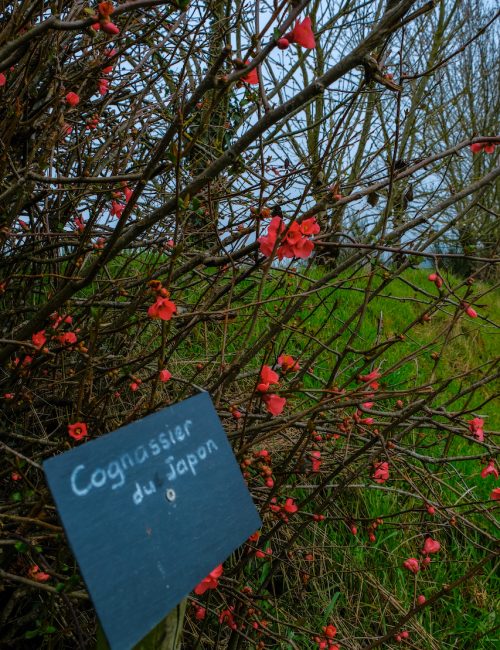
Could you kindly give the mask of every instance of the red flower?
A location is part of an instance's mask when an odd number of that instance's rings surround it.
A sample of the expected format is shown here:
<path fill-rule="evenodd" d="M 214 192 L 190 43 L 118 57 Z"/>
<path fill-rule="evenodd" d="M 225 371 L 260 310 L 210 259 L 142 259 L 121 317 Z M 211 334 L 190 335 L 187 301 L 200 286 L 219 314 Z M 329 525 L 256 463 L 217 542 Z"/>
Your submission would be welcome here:
<path fill-rule="evenodd" d="M 63 345 L 72 345 L 76 343 L 77 341 L 77 337 L 75 333 L 73 332 L 64 332 L 66 333 L 62 333 L 56 337 L 59 342 Z"/>
<path fill-rule="evenodd" d="M 474 143 L 469 146 L 473 154 L 477 154 L 483 150 L 488 154 L 494 153 L 495 148 L 497 144 L 493 142 L 488 142 L 484 143 Z"/>
<path fill-rule="evenodd" d="M 368 374 L 359 376 L 359 381 L 366 383 L 370 383 L 380 378 L 381 374 L 377 368 L 376 370 L 374 370 Z"/>
<path fill-rule="evenodd" d="M 98 11 L 101 16 L 107 18 L 114 12 L 114 7 L 112 2 L 108 1 L 103 1 L 98 4 Z"/>
<path fill-rule="evenodd" d="M 290 34 L 286 34 L 284 38 L 291 42 L 297 43 L 299 45 L 308 49 L 312 49 L 316 48 L 316 44 L 314 34 L 312 30 L 310 16 L 306 16 L 302 22 L 298 21 Z"/>
<path fill-rule="evenodd" d="M 82 217 L 80 216 L 75 216 L 74 221 L 76 228 L 79 232 L 83 232 L 85 229 L 85 223 Z"/>
<path fill-rule="evenodd" d="M 317 474 L 320 470 L 322 461 L 321 460 L 321 452 L 317 451 L 312 451 L 310 455 L 311 455 L 312 472 Z"/>
<path fill-rule="evenodd" d="M 293 246 L 293 256 L 302 259 L 307 259 L 311 254 L 314 248 L 314 243 L 309 238 L 303 237 Z"/>
<path fill-rule="evenodd" d="M 240 80 L 251 85 L 258 85 L 259 83 L 258 71 L 257 67 L 255 67 L 249 72 L 244 76 Z M 244 65 L 249 65 L 247 64 L 251 63 L 247 60 Z"/>
<path fill-rule="evenodd" d="M 487 465 L 481 472 L 481 476 L 484 480 L 488 475 L 492 474 L 495 476 L 495 480 L 499 478 L 499 473 L 495 466 L 495 462 L 494 460 L 490 460 Z"/>
<path fill-rule="evenodd" d="M 491 492 L 490 499 L 491 500 L 500 500 L 500 488 L 496 488 Z"/>
<path fill-rule="evenodd" d="M 275 394 L 267 394 L 263 396 L 263 398 L 268 412 L 275 416 L 281 415 L 286 403 L 286 399 L 279 396 Z"/>
<path fill-rule="evenodd" d="M 194 589 L 194 593 L 198 595 L 202 595 L 209 589 L 213 589 L 217 588 L 218 584 L 218 578 L 222 575 L 223 571 L 223 566 L 224 565 L 220 564 L 205 577 Z"/>
<path fill-rule="evenodd" d="M 71 437 L 77 441 L 82 439 L 88 435 L 87 426 L 84 422 L 78 422 L 73 424 L 68 424 L 68 432 Z"/>
<path fill-rule="evenodd" d="M 172 376 L 170 372 L 166 369 L 162 369 L 159 373 L 159 377 L 160 381 L 164 383 L 168 381 Z"/>
<path fill-rule="evenodd" d="M 426 601 L 426 597 L 423 595 L 419 595 L 417 598 L 417 602 L 419 605 L 423 605 Z"/>
<path fill-rule="evenodd" d="M 279 377 L 277 373 L 268 365 L 263 365 L 260 375 L 261 383 L 258 384 L 257 389 L 261 392 L 266 392 L 269 388 L 270 384 L 279 384 Z"/>
<path fill-rule="evenodd" d="M 269 226 L 268 227 L 268 234 L 265 236 L 261 236 L 258 240 L 260 247 L 261 252 L 268 257 L 272 254 L 278 236 L 285 228 L 282 219 L 278 216 L 273 217 Z"/>
<path fill-rule="evenodd" d="M 301 369 L 297 361 L 294 360 L 292 356 L 284 354 L 278 357 L 278 364 L 280 365 L 283 372 L 292 371 L 296 372 Z"/>
<path fill-rule="evenodd" d="M 99 81 L 99 92 L 101 96 L 103 96 L 108 92 L 109 88 L 109 80 L 105 78 L 101 78 Z"/>
<path fill-rule="evenodd" d="M 38 565 L 34 565 L 29 569 L 28 573 L 28 577 L 32 578 L 38 582 L 45 582 L 50 579 L 50 575 L 41 571 L 40 570 Z"/>
<path fill-rule="evenodd" d="M 416 575 L 420 570 L 420 566 L 418 560 L 415 558 L 409 558 L 403 562 L 403 567 L 410 571 L 411 572 Z"/>
<path fill-rule="evenodd" d="M 195 618 L 198 620 L 204 620 L 206 616 L 206 608 L 205 608 L 201 606 L 197 606 L 195 612 Z"/>
<path fill-rule="evenodd" d="M 290 225 L 286 234 L 285 239 L 288 244 L 293 247 L 301 240 L 302 236 L 300 225 L 296 222 L 290 223 Z"/>
<path fill-rule="evenodd" d="M 428 276 L 428 280 L 434 282 L 437 288 L 439 289 L 441 288 L 443 284 L 443 279 L 438 275 L 440 274 L 432 273 Z"/>
<path fill-rule="evenodd" d="M 439 552 L 439 551 L 441 547 L 440 543 L 436 540 L 435 540 L 430 537 L 429 537 L 424 541 L 424 546 L 422 550 L 422 554 L 425 555 L 433 554 Z"/>
<path fill-rule="evenodd" d="M 300 224 L 300 230 L 303 235 L 312 235 L 320 233 L 320 227 L 317 222 L 315 217 L 311 217 L 311 218 L 303 220 Z"/>
<path fill-rule="evenodd" d="M 388 462 L 375 463 L 375 470 L 373 474 L 373 478 L 377 483 L 382 484 L 389 479 L 389 466 Z"/>
<path fill-rule="evenodd" d="M 4 74 L 2 73 L 0 73 L 0 87 L 3 87 L 6 83 L 6 78 Z"/>
<path fill-rule="evenodd" d="M 331 624 L 327 626 L 322 628 L 324 634 L 327 638 L 332 639 L 335 637 L 337 633 L 337 628 L 333 625 Z"/>
<path fill-rule="evenodd" d="M 32 335 L 32 341 L 34 345 L 38 348 L 41 348 L 46 342 L 45 330 L 40 330 L 42 331 L 37 332 Z"/>
<path fill-rule="evenodd" d="M 108 34 L 117 35 L 121 32 L 117 25 L 110 21 L 102 21 L 101 24 L 101 29 Z"/>
<path fill-rule="evenodd" d="M 484 442 L 484 433 L 483 429 L 484 421 L 482 418 L 477 418 L 477 417 L 469 421 L 469 429 L 479 442 Z"/>
<path fill-rule="evenodd" d="M 293 498 L 287 498 L 283 507 L 284 511 L 290 514 L 296 513 L 298 511 L 298 507 L 295 503 L 295 502 Z"/>
<path fill-rule="evenodd" d="M 277 40 L 277 47 L 282 50 L 284 50 L 288 48 L 290 44 L 290 42 L 287 38 L 283 37 L 281 37 L 281 38 Z"/>
<path fill-rule="evenodd" d="M 80 102 L 80 99 L 78 95 L 74 92 L 69 92 L 65 97 L 66 101 L 69 105 L 74 107 L 75 106 Z"/>
<path fill-rule="evenodd" d="M 477 312 L 469 305 L 464 305 L 465 311 L 468 316 L 472 318 L 477 318 L 478 316 Z"/>
<path fill-rule="evenodd" d="M 176 306 L 172 301 L 167 298 L 157 297 L 155 303 L 149 307 L 148 312 L 148 316 L 155 319 L 158 318 L 167 321 L 171 319 L 173 315 L 177 311 Z"/>
<path fill-rule="evenodd" d="M 111 207 L 110 214 L 119 218 L 121 217 L 125 208 L 125 205 L 114 200 L 113 200 L 111 204 Z"/>
<path fill-rule="evenodd" d="M 233 613 L 234 607 L 231 607 L 222 611 L 219 617 L 219 623 L 221 624 L 226 623 L 231 629 L 236 630 L 238 625 L 235 623 Z"/>

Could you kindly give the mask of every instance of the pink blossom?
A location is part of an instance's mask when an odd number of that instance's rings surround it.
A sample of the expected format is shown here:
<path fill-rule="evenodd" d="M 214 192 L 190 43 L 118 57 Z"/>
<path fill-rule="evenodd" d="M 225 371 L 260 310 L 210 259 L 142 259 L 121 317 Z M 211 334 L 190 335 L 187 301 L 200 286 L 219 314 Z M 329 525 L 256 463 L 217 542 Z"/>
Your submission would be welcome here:
<path fill-rule="evenodd" d="M 408 559 L 403 562 L 403 567 L 410 571 L 411 572 L 416 575 L 420 570 L 420 566 L 418 561 L 417 559 L 412 557 Z"/>
<path fill-rule="evenodd" d="M 315 38 L 312 29 L 310 16 L 306 16 L 302 22 L 297 21 L 292 31 L 283 37 L 291 43 L 295 43 L 308 49 L 312 49 L 316 48 Z"/>
<path fill-rule="evenodd" d="M 277 416 L 281 414 L 285 406 L 287 400 L 275 394 L 266 394 L 263 396 L 263 400 L 266 406 L 268 412 L 274 416 Z"/>
<path fill-rule="evenodd" d="M 422 550 L 422 554 L 427 555 L 438 553 L 441 547 L 440 541 L 435 540 L 430 537 L 427 537 L 424 543 L 424 546 Z"/>
<path fill-rule="evenodd" d="M 376 369 L 365 375 L 361 375 L 358 377 L 360 381 L 366 383 L 370 383 L 380 378 L 381 374 L 378 369 Z"/>
<path fill-rule="evenodd" d="M 112 35 L 117 35 L 121 32 L 117 25 L 110 21 L 101 21 L 100 26 L 101 24 L 101 29 L 105 32 Z"/>
<path fill-rule="evenodd" d="M 389 463 L 385 461 L 386 462 L 375 463 L 375 470 L 372 477 L 377 483 L 382 484 L 389 479 Z"/>
<path fill-rule="evenodd" d="M 121 217 L 126 206 L 125 205 L 114 200 L 113 200 L 111 204 L 111 207 L 110 214 L 119 218 Z"/>
<path fill-rule="evenodd" d="M 295 372 L 301 369 L 300 367 L 297 361 L 296 361 L 289 355 L 283 354 L 278 357 L 278 364 L 280 365 L 283 372 L 291 371 Z"/>
<path fill-rule="evenodd" d="M 224 565 L 220 564 L 207 575 L 194 589 L 194 593 L 198 595 L 202 595 L 209 589 L 213 589 L 217 588 L 218 584 L 218 580 L 223 572 L 223 566 Z"/>
<path fill-rule="evenodd" d="M 108 92 L 109 88 L 109 80 L 105 78 L 101 78 L 99 81 L 99 93 L 102 97 L 103 96 Z"/>
<path fill-rule="evenodd" d="M 78 95 L 74 92 L 69 92 L 65 97 L 66 101 L 69 105 L 73 107 L 77 105 L 80 101 L 80 99 Z"/>
<path fill-rule="evenodd" d="M 290 514 L 296 513 L 298 511 L 298 507 L 295 503 L 295 502 L 293 498 L 287 498 L 283 507 L 284 511 Z"/>
<path fill-rule="evenodd" d="M 486 467 L 481 471 L 481 476 L 484 480 L 488 475 L 493 474 L 496 480 L 497 479 L 499 478 L 499 472 L 495 466 L 495 462 L 493 459 L 489 461 Z"/>
<path fill-rule="evenodd" d="M 166 369 L 162 369 L 159 373 L 159 377 L 160 381 L 164 383 L 168 381 L 172 376 L 170 372 Z"/>
<path fill-rule="evenodd" d="M 474 435 L 479 442 L 484 442 L 484 430 L 483 432 L 484 419 L 476 417 L 469 421 L 469 428 L 470 432 Z"/>
<path fill-rule="evenodd" d="M 158 318 L 159 319 L 167 321 L 171 319 L 173 315 L 177 310 L 176 305 L 172 301 L 167 298 L 157 297 L 155 303 L 148 308 L 148 316 L 154 319 Z"/>

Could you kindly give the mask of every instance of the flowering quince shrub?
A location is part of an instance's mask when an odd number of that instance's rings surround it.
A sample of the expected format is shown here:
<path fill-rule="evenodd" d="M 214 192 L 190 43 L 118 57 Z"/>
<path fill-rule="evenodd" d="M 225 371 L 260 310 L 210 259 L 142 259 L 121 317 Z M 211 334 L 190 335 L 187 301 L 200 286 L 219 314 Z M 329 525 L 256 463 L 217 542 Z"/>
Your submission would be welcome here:
<path fill-rule="evenodd" d="M 93 647 L 97 623 L 40 469 L 43 461 L 205 390 L 211 395 L 264 526 L 191 588 L 182 627 L 184 648 L 346 650 L 401 647 L 437 650 L 454 644 L 484 650 L 495 647 L 498 554 L 496 522 L 499 506 L 498 344 L 494 335 L 499 313 L 496 185 L 499 175 L 497 24 L 492 3 L 353 3 L 324 3 L 149 2 L 31 3 L 23 0 L 2 5 L 0 40 L 0 426 L 2 433 L 2 625 L 0 647 L 29 649 Z"/>

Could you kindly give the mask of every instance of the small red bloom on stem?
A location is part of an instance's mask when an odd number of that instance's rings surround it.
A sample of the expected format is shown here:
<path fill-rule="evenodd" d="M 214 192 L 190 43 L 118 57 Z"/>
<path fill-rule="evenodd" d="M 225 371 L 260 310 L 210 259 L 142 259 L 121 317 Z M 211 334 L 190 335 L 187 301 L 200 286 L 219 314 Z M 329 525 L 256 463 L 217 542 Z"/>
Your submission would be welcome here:
<path fill-rule="evenodd" d="M 99 81 L 99 93 L 102 97 L 103 96 L 108 93 L 109 87 L 109 80 L 105 78 L 101 78 Z"/>
<path fill-rule="evenodd" d="M 265 394 L 263 397 L 267 410 L 271 415 L 277 416 L 281 414 L 284 408 L 286 403 L 286 399 L 279 396 L 275 394 Z"/>
<path fill-rule="evenodd" d="M 490 500 L 500 500 L 500 488 L 497 488 L 493 489 L 490 495 Z"/>
<path fill-rule="evenodd" d="M 0 73 L 0 87 L 3 87 L 6 83 L 6 78 L 4 74 L 2 73 Z"/>
<path fill-rule="evenodd" d="M 78 441 L 82 439 L 88 435 L 87 424 L 82 422 L 78 422 L 73 424 L 68 424 L 68 434 L 74 439 Z"/>
<path fill-rule="evenodd" d="M 218 584 L 218 580 L 223 572 L 223 565 L 221 564 L 211 571 L 194 589 L 194 593 L 198 595 L 202 595 L 209 589 L 213 589 L 217 588 Z"/>
<path fill-rule="evenodd" d="M 312 49 L 316 48 L 316 44 L 314 34 L 312 30 L 311 20 L 310 16 L 306 16 L 302 22 L 297 21 L 292 31 L 284 36 L 284 39 L 289 41 L 291 43 L 295 43 L 308 49 Z"/>
<path fill-rule="evenodd" d="M 114 200 L 113 200 L 111 204 L 110 214 L 119 218 L 121 217 L 126 206 L 125 205 Z"/>
<path fill-rule="evenodd" d="M 279 377 L 277 373 L 268 365 L 264 365 L 261 370 L 260 375 L 261 383 L 258 384 L 257 389 L 260 392 L 267 392 L 271 384 L 279 384 Z"/>
<path fill-rule="evenodd" d="M 287 498 L 283 507 L 284 511 L 288 513 L 289 514 L 293 514 L 297 512 L 298 511 L 298 507 L 295 503 L 294 499 L 292 498 Z"/>
<path fill-rule="evenodd" d="M 105 32 L 112 35 L 117 35 L 121 32 L 117 25 L 110 21 L 102 21 L 101 24 L 101 29 Z"/>
<path fill-rule="evenodd" d="M 403 562 L 403 567 L 410 571 L 411 572 L 416 575 L 420 570 L 420 566 L 418 560 L 415 558 L 409 558 Z"/>
<path fill-rule="evenodd" d="M 289 371 L 297 371 L 301 369 L 297 361 L 294 360 L 292 356 L 284 354 L 278 357 L 278 363 L 281 367 L 282 371 L 285 373 Z"/>
<path fill-rule="evenodd" d="M 65 332 L 60 334 L 56 337 L 59 342 L 63 345 L 73 345 L 77 343 L 77 335 L 73 332 Z"/>
<path fill-rule="evenodd" d="M 250 85 L 258 85 L 259 83 L 258 71 L 257 67 L 255 67 L 244 76 L 240 80 Z M 244 65 L 248 65 L 251 62 L 247 60 Z"/>
<path fill-rule="evenodd" d="M 79 104 L 80 100 L 79 95 L 74 92 L 69 92 L 65 97 L 66 102 L 71 106 L 75 106 Z"/>
<path fill-rule="evenodd" d="M 32 335 L 32 341 L 34 345 L 38 348 L 40 348 L 45 344 L 47 340 L 45 334 L 45 330 L 40 330 L 42 331 L 37 332 Z"/>
<path fill-rule="evenodd" d="M 159 319 L 167 321 L 171 319 L 173 315 L 177 311 L 176 306 L 172 301 L 167 298 L 157 297 L 155 303 L 148 308 L 148 316 L 154 319 L 158 318 Z"/>
<path fill-rule="evenodd" d="M 388 462 L 381 462 L 375 464 L 375 470 L 373 474 L 373 478 L 377 483 L 382 484 L 389 479 L 389 466 Z"/>
<path fill-rule="evenodd" d="M 424 541 L 424 546 L 422 550 L 422 554 L 424 555 L 428 555 L 433 554 L 439 552 L 439 551 L 441 547 L 440 543 L 436 540 L 435 540 L 430 537 L 429 537 Z"/>
<path fill-rule="evenodd" d="M 469 305 L 465 303 L 464 306 L 465 311 L 468 316 L 472 318 L 477 318 L 478 316 L 477 312 Z"/>
<path fill-rule="evenodd" d="M 159 373 L 159 377 L 160 381 L 164 383 L 168 381 L 172 376 L 170 372 L 166 369 L 162 369 Z"/>
<path fill-rule="evenodd" d="M 479 442 L 484 442 L 484 433 L 483 429 L 484 423 L 484 419 L 476 417 L 469 421 L 469 428 L 470 432 L 474 435 Z"/>
<path fill-rule="evenodd" d="M 378 369 L 376 369 L 365 375 L 361 375 L 358 377 L 359 381 L 366 383 L 370 383 L 380 378 L 381 374 Z"/>
<path fill-rule="evenodd" d="M 492 458 L 488 463 L 486 467 L 481 471 L 481 476 L 484 480 L 487 476 L 491 474 L 498 480 L 499 476 L 499 472 L 495 466 L 495 462 Z"/>
<path fill-rule="evenodd" d="M 38 565 L 35 564 L 29 569 L 28 573 L 28 577 L 37 581 L 38 582 L 45 582 L 50 579 L 50 575 L 40 570 Z"/>

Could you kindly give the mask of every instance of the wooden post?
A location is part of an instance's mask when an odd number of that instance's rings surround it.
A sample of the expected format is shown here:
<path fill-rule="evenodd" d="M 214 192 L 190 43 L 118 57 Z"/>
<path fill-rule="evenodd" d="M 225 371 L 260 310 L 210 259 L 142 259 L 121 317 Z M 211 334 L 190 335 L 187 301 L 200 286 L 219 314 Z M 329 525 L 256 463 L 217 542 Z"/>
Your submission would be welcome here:
<path fill-rule="evenodd" d="M 174 610 L 169 613 L 146 637 L 134 647 L 134 650 L 180 650 L 187 599 L 183 599 Z M 96 650 L 109 650 L 109 645 L 100 624 L 98 624 L 97 635 Z"/>

